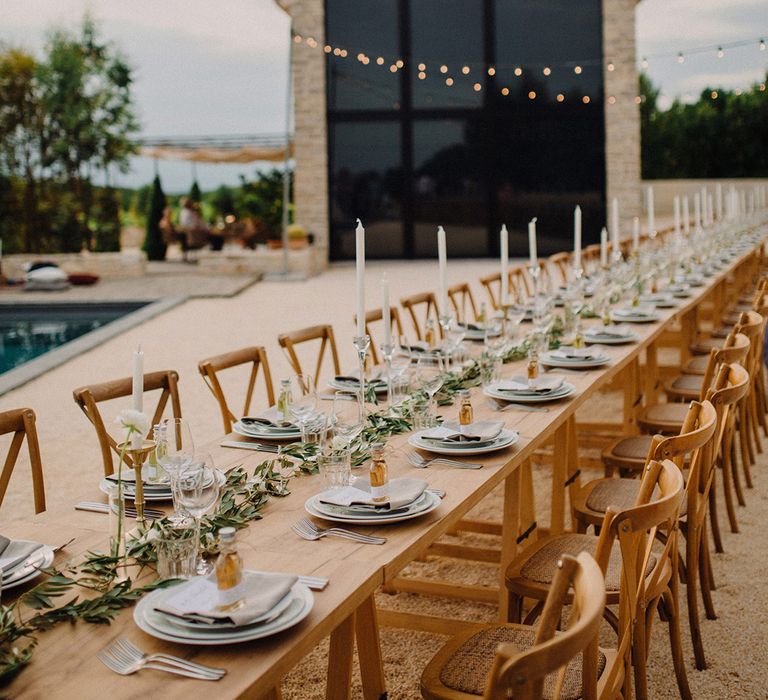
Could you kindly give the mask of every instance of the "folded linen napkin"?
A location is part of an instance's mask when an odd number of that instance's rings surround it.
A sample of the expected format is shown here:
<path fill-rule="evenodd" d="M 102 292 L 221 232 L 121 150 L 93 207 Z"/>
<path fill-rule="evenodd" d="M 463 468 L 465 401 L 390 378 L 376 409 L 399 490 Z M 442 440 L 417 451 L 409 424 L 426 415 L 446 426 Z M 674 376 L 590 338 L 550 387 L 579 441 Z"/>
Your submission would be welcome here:
<path fill-rule="evenodd" d="M 595 349 L 585 348 L 576 348 L 568 346 L 561 346 L 561 347 L 548 353 L 549 357 L 570 360 L 590 360 L 595 359 L 601 356 Z"/>
<path fill-rule="evenodd" d="M 405 478 L 398 478 L 390 480 L 389 485 L 388 502 L 374 502 L 371 497 L 370 488 L 370 482 L 367 477 L 357 477 L 353 485 L 327 491 L 321 494 L 320 502 L 324 504 L 346 507 L 354 506 L 358 508 L 364 506 L 377 510 L 381 509 L 388 511 L 396 510 L 407 506 L 420 497 L 428 486 L 427 482 L 421 479 Z"/>
<path fill-rule="evenodd" d="M 127 469 L 123 468 L 120 478 L 125 486 L 132 488 L 135 488 L 136 478 L 134 469 Z M 145 470 L 142 474 L 145 490 L 150 489 L 165 490 L 169 489 L 169 483 L 151 482 L 147 481 L 147 475 Z M 106 480 L 117 484 L 119 479 L 117 472 L 114 473 L 106 477 Z"/>
<path fill-rule="evenodd" d="M 296 424 L 290 421 L 285 421 L 281 412 L 274 406 L 255 416 L 244 416 L 240 421 L 245 427 L 262 427 L 270 429 L 291 429 L 296 428 Z"/>
<path fill-rule="evenodd" d="M 455 443 L 489 441 L 497 437 L 504 427 L 504 421 L 478 421 L 469 425 L 463 426 L 453 421 L 449 421 L 440 426 L 422 432 L 421 437 L 428 440 L 444 443 Z"/>
<path fill-rule="evenodd" d="M 196 577 L 173 589 L 173 594 L 168 596 L 155 610 L 167 614 L 213 625 L 224 623 L 229 623 L 240 626 L 256 623 L 262 618 L 266 617 L 289 592 L 298 579 L 296 575 L 267 572 L 246 571 L 243 575 L 244 593 L 244 603 L 237 610 L 219 611 L 219 594 L 214 577 Z"/>
<path fill-rule="evenodd" d="M 24 564 L 31 555 L 43 546 L 41 543 L 23 540 L 11 540 L 0 557 L 0 565 L 3 575 L 3 581 L 12 576 L 18 568 Z"/>
<path fill-rule="evenodd" d="M 500 381 L 497 385 L 497 389 L 504 391 L 508 391 L 518 393 L 549 393 L 555 391 L 561 387 L 563 383 L 563 378 L 551 378 L 539 377 L 530 382 L 526 377 L 520 376 L 516 376 L 511 379 Z"/>
<path fill-rule="evenodd" d="M 457 323 L 458 327 L 466 330 L 473 331 L 485 331 L 486 329 L 483 324 L 470 322 L 464 323 Z"/>
<path fill-rule="evenodd" d="M 339 375 L 334 378 L 337 383 L 353 385 L 359 385 L 359 379 L 357 376 L 345 375 Z M 386 386 L 386 381 L 379 376 L 365 379 L 366 384 L 375 386 L 382 385 Z"/>

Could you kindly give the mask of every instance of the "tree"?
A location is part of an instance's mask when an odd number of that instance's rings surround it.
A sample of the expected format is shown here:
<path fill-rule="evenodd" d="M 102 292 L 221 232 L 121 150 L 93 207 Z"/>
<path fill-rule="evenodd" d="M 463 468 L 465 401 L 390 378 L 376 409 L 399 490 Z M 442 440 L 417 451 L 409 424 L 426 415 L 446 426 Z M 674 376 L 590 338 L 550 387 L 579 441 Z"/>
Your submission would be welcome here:
<path fill-rule="evenodd" d="M 211 196 L 210 203 L 217 215 L 224 217 L 235 213 L 236 209 L 234 195 L 232 189 L 225 185 L 221 185 L 217 189 Z"/>
<path fill-rule="evenodd" d="M 105 187 L 98 190 L 95 212 L 96 216 L 95 243 L 94 247 L 97 252 L 120 252 L 120 234 L 121 230 L 119 196 L 118 191 L 111 187 Z"/>
<path fill-rule="evenodd" d="M 142 248 L 146 252 L 148 260 L 164 260 L 166 256 L 167 246 L 159 226 L 166 204 L 166 198 L 163 191 L 159 175 L 156 175 L 153 182 L 149 208 L 147 212 L 146 225 L 146 235 Z"/>
<path fill-rule="evenodd" d="M 195 178 L 188 194 L 188 198 L 193 202 L 201 203 L 202 199 L 202 194 L 198 183 Z"/>

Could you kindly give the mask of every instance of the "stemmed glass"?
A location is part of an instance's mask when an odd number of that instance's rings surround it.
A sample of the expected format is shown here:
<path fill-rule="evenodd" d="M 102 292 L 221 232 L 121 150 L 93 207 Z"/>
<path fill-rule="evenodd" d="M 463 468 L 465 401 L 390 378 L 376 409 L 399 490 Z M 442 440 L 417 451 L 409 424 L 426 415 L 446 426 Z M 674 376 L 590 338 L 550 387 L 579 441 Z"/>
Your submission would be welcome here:
<path fill-rule="evenodd" d="M 391 369 L 394 377 L 401 377 L 410 366 L 411 362 L 411 352 L 408 346 L 405 336 L 400 336 L 396 345 L 393 351 L 391 362 Z"/>
<path fill-rule="evenodd" d="M 345 392 L 339 392 L 334 396 L 332 412 L 332 425 L 335 444 L 337 437 L 346 449 L 350 444 L 362 431 L 365 423 L 365 411 L 359 393 Z"/>
<path fill-rule="evenodd" d="M 298 374 L 291 377 L 292 400 L 289 408 L 291 413 L 302 432 L 302 440 L 306 442 L 306 429 L 307 425 L 316 414 L 318 398 L 312 376 L 307 374 Z"/>
<path fill-rule="evenodd" d="M 165 442 L 155 448 L 158 461 L 168 474 L 174 508 L 173 520 L 177 520 L 183 516 L 179 503 L 177 486 L 179 473 L 181 469 L 191 464 L 195 457 L 195 449 L 190 427 L 187 421 L 182 418 L 169 418 L 162 421 L 165 431 Z"/>
<path fill-rule="evenodd" d="M 435 416 L 435 404 L 434 397 L 443 384 L 444 380 L 445 367 L 442 358 L 437 356 L 428 358 L 426 357 L 420 358 L 417 367 L 417 382 L 421 390 L 425 392 L 429 398 L 429 408 L 430 416 Z"/>
<path fill-rule="evenodd" d="M 181 507 L 194 519 L 196 528 L 196 542 L 199 542 L 201 519 L 214 508 L 218 501 L 220 492 L 220 473 L 215 469 L 212 457 L 208 454 L 193 461 L 179 470 L 177 477 L 177 484 L 178 500 Z M 209 575 L 213 569 L 213 565 L 205 560 L 198 551 L 196 570 L 197 575 Z"/>

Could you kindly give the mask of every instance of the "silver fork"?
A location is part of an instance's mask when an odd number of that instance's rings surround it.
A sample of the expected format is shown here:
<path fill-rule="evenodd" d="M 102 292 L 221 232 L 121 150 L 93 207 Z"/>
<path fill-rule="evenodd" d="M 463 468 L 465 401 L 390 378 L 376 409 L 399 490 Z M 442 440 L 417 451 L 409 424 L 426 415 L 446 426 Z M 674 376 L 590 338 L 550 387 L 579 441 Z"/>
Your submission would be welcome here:
<path fill-rule="evenodd" d="M 143 659 L 149 661 L 158 661 L 197 672 L 212 675 L 223 676 L 227 673 L 226 669 L 217 668 L 201 664 L 175 656 L 163 653 L 158 653 L 146 654 L 126 638 L 118 638 L 114 643 L 115 646 L 120 648 L 126 655 L 138 660 Z"/>
<path fill-rule="evenodd" d="M 222 676 L 218 673 L 198 671 L 187 668 L 182 668 L 157 660 L 150 660 L 143 658 L 136 658 L 126 653 L 116 642 L 98 652 L 97 658 L 111 670 L 121 675 L 130 675 L 144 668 L 162 671 L 181 676 L 202 680 L 219 680 Z"/>
<path fill-rule="evenodd" d="M 516 410 L 528 412 L 549 412 L 549 408 L 542 406 L 537 406 L 504 401 L 503 403 L 497 401 L 493 399 L 489 399 L 488 404 L 498 412 L 503 412 L 509 410 Z"/>
<path fill-rule="evenodd" d="M 387 538 L 371 536 L 340 528 L 331 528 L 323 529 L 319 528 L 306 518 L 302 518 L 292 526 L 292 530 L 301 537 L 308 540 L 317 540 L 327 536 L 336 536 L 362 543 L 375 544 L 384 544 Z"/>
<path fill-rule="evenodd" d="M 440 463 L 457 468 L 472 469 L 480 469 L 484 465 L 477 463 L 466 462 L 440 457 L 436 457 L 427 459 L 415 452 L 408 452 L 407 457 L 410 464 L 415 467 L 421 469 L 426 468 L 436 463 Z"/>

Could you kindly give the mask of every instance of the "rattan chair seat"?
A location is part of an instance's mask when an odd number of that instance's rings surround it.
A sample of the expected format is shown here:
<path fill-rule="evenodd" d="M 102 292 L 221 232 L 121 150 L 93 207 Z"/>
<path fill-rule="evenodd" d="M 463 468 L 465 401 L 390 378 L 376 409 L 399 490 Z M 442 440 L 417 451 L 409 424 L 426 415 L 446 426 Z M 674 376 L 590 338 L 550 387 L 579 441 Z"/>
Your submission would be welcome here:
<path fill-rule="evenodd" d="M 596 512 L 604 513 L 611 504 L 618 510 L 622 510 L 632 507 L 636 500 L 641 483 L 639 479 L 619 478 L 597 480 L 586 500 L 587 507 Z M 681 504 L 681 517 L 686 511 L 687 501 L 683 500 Z M 658 490 L 654 490 L 651 500 L 658 498 Z"/>
<path fill-rule="evenodd" d="M 536 631 L 534 627 L 518 625 L 500 625 L 483 629 L 464 642 L 452 655 L 440 673 L 440 681 L 448 688 L 471 695 L 482 696 L 490 673 L 497 647 L 501 644 L 512 643 L 522 651 L 532 647 Z M 582 695 L 582 654 L 580 653 L 571 660 L 566 669 L 560 700 L 578 700 Z M 552 698 L 556 676 L 551 674 L 545 679 L 542 698 Z M 606 658 L 603 652 L 598 652 L 598 679 L 606 666 Z"/>

